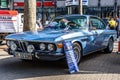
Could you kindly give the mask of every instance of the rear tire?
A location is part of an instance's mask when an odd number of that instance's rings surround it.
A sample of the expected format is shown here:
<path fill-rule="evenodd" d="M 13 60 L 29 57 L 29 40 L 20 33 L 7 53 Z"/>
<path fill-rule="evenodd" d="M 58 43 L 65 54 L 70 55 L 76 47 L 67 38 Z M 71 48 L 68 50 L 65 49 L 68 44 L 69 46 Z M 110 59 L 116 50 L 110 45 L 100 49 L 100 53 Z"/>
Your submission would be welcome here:
<path fill-rule="evenodd" d="M 111 53 L 113 50 L 114 43 L 112 39 L 109 39 L 109 41 L 107 46 L 108 47 L 104 49 L 104 52 L 107 53 Z"/>

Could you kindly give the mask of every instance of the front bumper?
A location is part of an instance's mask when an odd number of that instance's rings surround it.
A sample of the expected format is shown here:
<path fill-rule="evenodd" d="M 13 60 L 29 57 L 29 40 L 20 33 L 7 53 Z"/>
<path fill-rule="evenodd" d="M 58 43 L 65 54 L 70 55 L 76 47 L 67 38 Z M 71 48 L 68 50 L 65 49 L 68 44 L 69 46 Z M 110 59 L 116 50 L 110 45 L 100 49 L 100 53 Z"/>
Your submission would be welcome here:
<path fill-rule="evenodd" d="M 65 58 L 65 55 L 62 53 L 53 53 L 55 54 L 46 53 L 34 52 L 32 53 L 22 52 L 8 51 L 11 55 L 15 55 L 13 56 L 21 59 L 35 60 L 34 59 L 44 60 L 53 61 L 59 60 Z"/>

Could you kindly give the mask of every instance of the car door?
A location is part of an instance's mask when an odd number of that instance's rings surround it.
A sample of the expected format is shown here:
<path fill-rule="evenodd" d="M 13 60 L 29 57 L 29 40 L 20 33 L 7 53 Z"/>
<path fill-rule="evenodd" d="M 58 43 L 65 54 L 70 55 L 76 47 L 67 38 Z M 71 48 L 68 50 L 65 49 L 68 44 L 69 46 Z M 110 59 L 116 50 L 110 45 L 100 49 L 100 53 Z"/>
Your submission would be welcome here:
<path fill-rule="evenodd" d="M 95 51 L 94 40 L 97 35 L 96 31 L 92 30 L 88 30 L 89 22 L 89 17 L 83 16 L 79 16 L 72 18 L 72 21 L 76 23 L 78 26 L 79 24 L 79 28 L 78 28 L 80 32 L 80 36 L 82 32 L 82 36 L 80 38 L 81 43 L 84 50 L 83 51 L 83 52 L 85 55 L 88 54 L 88 53 L 93 51 L 94 49 Z M 75 19 L 74 20 L 74 18 L 75 18 Z M 90 26 L 91 26 L 91 25 L 90 24 Z"/>
<path fill-rule="evenodd" d="M 86 44 L 85 53 L 89 54 L 87 53 L 92 52 L 96 50 L 96 47 L 95 42 L 97 41 L 95 41 L 98 35 L 97 30 L 96 32 L 96 27 L 93 26 L 93 18 L 90 17 L 88 20 L 88 24 L 90 24 L 88 26 L 89 28 L 87 32 L 88 36 L 87 35 L 88 39 Z"/>
<path fill-rule="evenodd" d="M 94 45 L 95 49 L 99 49 L 103 48 L 104 44 L 106 34 L 105 36 L 106 33 L 105 32 L 106 27 L 104 23 L 100 18 L 94 17 L 90 17 L 90 21 L 92 22 L 92 30 L 91 31 L 95 34 Z"/>

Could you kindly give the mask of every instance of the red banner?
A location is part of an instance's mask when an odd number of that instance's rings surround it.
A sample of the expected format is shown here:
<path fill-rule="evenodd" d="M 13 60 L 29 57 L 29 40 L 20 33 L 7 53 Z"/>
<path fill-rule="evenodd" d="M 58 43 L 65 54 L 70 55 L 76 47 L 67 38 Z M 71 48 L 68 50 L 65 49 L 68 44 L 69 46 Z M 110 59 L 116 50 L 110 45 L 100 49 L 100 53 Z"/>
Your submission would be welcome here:
<path fill-rule="evenodd" d="M 18 12 L 13 10 L 0 10 L 0 15 L 13 15 L 11 16 L 15 15 L 18 15 Z"/>
<path fill-rule="evenodd" d="M 48 2 L 44 2 L 44 6 L 47 7 L 54 6 L 54 2 L 48 1 L 50 2 L 46 1 Z M 23 7 L 24 6 L 24 2 L 14 2 L 14 6 L 17 7 Z M 37 2 L 36 5 L 38 7 L 39 7 L 43 4 L 41 2 Z"/>

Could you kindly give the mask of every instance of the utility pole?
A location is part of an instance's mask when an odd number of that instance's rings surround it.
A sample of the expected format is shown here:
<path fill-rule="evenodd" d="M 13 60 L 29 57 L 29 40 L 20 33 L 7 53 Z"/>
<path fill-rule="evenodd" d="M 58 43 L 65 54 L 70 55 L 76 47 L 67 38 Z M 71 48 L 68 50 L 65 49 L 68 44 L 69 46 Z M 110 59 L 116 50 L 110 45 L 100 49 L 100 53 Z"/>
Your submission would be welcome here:
<path fill-rule="evenodd" d="M 33 32 L 37 31 L 36 24 L 36 0 L 24 0 L 24 24 L 23 31 L 28 31 L 29 30 Z"/>
<path fill-rule="evenodd" d="M 9 0 L 9 5 L 8 6 L 10 10 L 13 10 L 13 1 L 15 0 Z"/>
<path fill-rule="evenodd" d="M 117 14 L 117 0 L 115 0 L 114 5 L 114 16 L 118 15 Z"/>
<path fill-rule="evenodd" d="M 55 10 L 55 16 L 56 18 L 57 10 L 57 0 L 54 0 L 54 4 Z"/>
<path fill-rule="evenodd" d="M 120 5 L 119 8 L 119 15 L 118 15 L 120 18 Z"/>
<path fill-rule="evenodd" d="M 101 0 L 98 0 L 98 16 L 101 17 L 101 3 L 100 5 Z"/>
<path fill-rule="evenodd" d="M 42 14 L 42 25 L 44 26 L 45 25 L 44 22 L 44 0 L 42 0 L 42 8 L 41 6 Z"/>
<path fill-rule="evenodd" d="M 82 0 L 79 0 L 79 14 L 82 15 L 83 14 L 82 10 L 83 12 L 82 7 Z"/>

